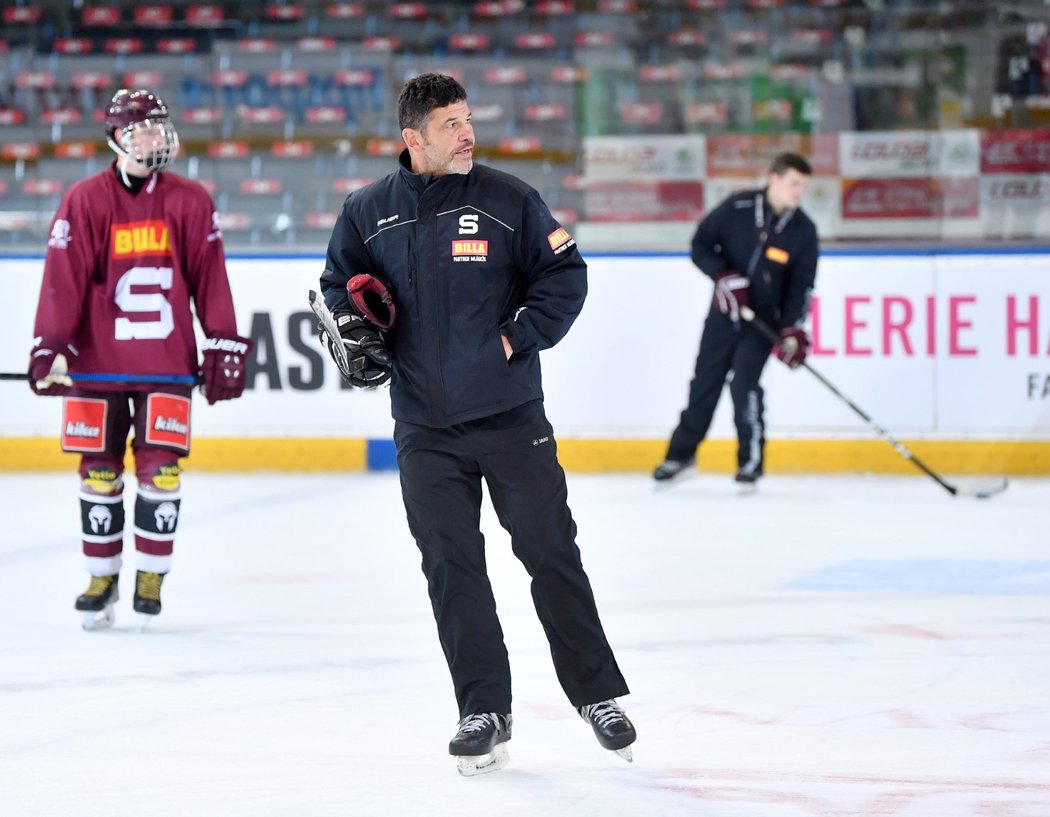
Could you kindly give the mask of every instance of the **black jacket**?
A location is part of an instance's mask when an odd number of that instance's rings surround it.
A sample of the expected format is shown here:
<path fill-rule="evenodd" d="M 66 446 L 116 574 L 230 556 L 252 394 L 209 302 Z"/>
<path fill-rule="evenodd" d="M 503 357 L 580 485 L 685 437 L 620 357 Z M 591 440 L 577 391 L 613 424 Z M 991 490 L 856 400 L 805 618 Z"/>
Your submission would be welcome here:
<path fill-rule="evenodd" d="M 810 296 L 814 286 L 819 248 L 815 224 L 801 209 L 788 211 L 779 217 L 774 215 L 763 190 L 750 190 L 731 195 L 707 215 L 700 223 L 693 239 L 691 255 L 693 262 L 712 279 L 729 270 L 735 270 L 751 278 L 749 304 L 758 316 L 777 329 L 789 326 L 801 326 L 808 314 Z"/>
<path fill-rule="evenodd" d="M 436 177 L 410 172 L 406 149 L 399 170 L 350 195 L 342 207 L 329 245 L 320 287 L 332 312 L 349 310 L 346 282 L 355 274 L 370 273 L 386 280 L 393 290 L 398 317 L 389 342 L 395 358 L 391 383 L 392 413 L 395 419 L 440 428 L 506 411 L 542 396 L 539 351 L 553 346 L 565 335 L 581 309 L 587 290 L 586 265 L 571 237 L 553 217 L 536 190 L 511 175 L 476 163 L 470 173 Z M 515 354 L 507 361 L 500 335 L 506 335 Z"/>

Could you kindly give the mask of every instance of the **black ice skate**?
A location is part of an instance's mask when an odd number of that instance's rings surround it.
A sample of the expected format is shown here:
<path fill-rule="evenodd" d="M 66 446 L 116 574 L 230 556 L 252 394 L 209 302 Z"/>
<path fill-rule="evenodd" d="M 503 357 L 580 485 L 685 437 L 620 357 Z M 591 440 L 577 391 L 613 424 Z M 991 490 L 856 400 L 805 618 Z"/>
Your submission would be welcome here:
<path fill-rule="evenodd" d="M 113 606 L 119 599 L 118 585 L 119 574 L 108 576 L 92 576 L 87 590 L 75 600 L 75 609 L 84 613 L 82 621 L 82 629 L 90 631 L 112 628 L 115 618 Z"/>
<path fill-rule="evenodd" d="M 584 720 L 590 723 L 599 742 L 604 748 L 614 751 L 629 762 L 633 762 L 633 754 L 631 746 L 637 738 L 635 728 L 614 699 L 608 700 L 576 708 L 578 712 Z"/>
<path fill-rule="evenodd" d="M 758 482 L 762 475 L 762 471 L 749 471 L 739 470 L 734 479 L 739 489 L 739 493 L 743 495 L 757 493 Z"/>
<path fill-rule="evenodd" d="M 459 773 L 464 776 L 472 776 L 497 771 L 507 765 L 509 757 L 505 743 L 511 739 L 512 719 L 511 714 L 485 713 L 476 713 L 460 720 L 458 732 L 449 743 L 449 753 L 456 758 Z"/>
<path fill-rule="evenodd" d="M 681 481 L 696 474 L 695 463 L 695 456 L 684 460 L 666 459 L 653 471 L 653 479 L 665 486 Z"/>
<path fill-rule="evenodd" d="M 158 615 L 162 608 L 160 596 L 161 585 L 164 578 L 164 574 L 142 571 L 137 571 L 136 578 L 136 587 L 133 602 L 133 609 L 140 614 L 140 629 L 144 629 L 151 619 L 149 618 Z"/>

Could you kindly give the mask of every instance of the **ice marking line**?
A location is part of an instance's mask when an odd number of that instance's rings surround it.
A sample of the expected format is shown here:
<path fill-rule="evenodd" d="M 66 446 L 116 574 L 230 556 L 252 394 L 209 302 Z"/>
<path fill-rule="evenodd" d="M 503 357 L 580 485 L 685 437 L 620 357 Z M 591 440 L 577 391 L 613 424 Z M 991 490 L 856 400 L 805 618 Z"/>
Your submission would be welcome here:
<path fill-rule="evenodd" d="M 937 594 L 1050 596 L 1050 560 L 944 559 L 857 559 L 828 566 L 784 585 L 781 589 L 826 592 L 932 593 Z"/>

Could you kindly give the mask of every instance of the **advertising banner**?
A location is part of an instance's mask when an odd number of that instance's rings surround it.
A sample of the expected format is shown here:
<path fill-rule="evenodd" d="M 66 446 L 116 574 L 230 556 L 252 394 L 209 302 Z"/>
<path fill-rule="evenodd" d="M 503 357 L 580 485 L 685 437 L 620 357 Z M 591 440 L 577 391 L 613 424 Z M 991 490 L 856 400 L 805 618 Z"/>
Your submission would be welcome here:
<path fill-rule="evenodd" d="M 881 178 L 920 177 L 977 176 L 980 168 L 981 146 L 979 129 L 949 131 L 900 131 L 846 132 L 839 134 L 840 171 L 843 176 L 850 178 L 877 177 Z"/>
<path fill-rule="evenodd" d="M 583 176 L 590 182 L 659 181 L 696 181 L 704 177 L 706 149 L 705 137 L 701 135 L 683 135 L 677 136 L 615 137 L 585 137 L 583 145 Z"/>
<path fill-rule="evenodd" d="M 873 417 L 898 434 L 935 438 L 1050 439 L 1050 254 L 953 254 L 825 254 L 820 261 L 809 326 L 812 337 L 811 364 Z M 701 328 L 711 303 L 711 283 L 684 254 L 648 256 L 589 256 L 589 294 L 584 308 L 569 334 L 554 348 L 541 354 L 549 415 L 563 438 L 663 439 L 675 425 L 692 376 Z M 244 398 L 210 406 L 195 396 L 191 412 L 193 437 L 391 437 L 388 389 L 366 392 L 342 387 L 334 365 L 317 341 L 317 320 L 307 305 L 307 290 L 317 288 L 323 258 L 232 258 L 229 265 L 240 331 L 255 340 Z M 772 359 L 764 372 L 769 433 L 773 435 L 871 435 L 870 429 L 805 370 L 791 371 Z M 26 371 L 43 260 L 5 259 L 0 276 L 8 306 L 0 331 L 0 370 Z M 59 436 L 62 400 L 34 396 L 24 382 L 7 382 L 0 430 L 3 437 Z M 641 287 L 659 297 L 646 307 L 645 343 L 625 342 L 623 317 L 638 315 Z M 717 411 L 711 435 L 732 438 L 734 431 L 727 397 Z"/>

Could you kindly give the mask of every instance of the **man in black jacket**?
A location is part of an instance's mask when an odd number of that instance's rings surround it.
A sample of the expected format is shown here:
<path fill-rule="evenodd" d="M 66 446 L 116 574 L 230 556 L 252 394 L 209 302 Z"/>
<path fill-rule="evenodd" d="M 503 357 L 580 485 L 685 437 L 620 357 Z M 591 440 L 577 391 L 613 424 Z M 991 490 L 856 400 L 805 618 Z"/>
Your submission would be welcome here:
<path fill-rule="evenodd" d="M 419 548 L 440 639 L 452 677 L 459 710 L 459 730 L 448 747 L 464 775 L 493 771 L 507 763 L 505 743 L 511 736 L 511 682 L 508 656 L 486 569 L 484 539 L 479 527 L 483 478 L 501 524 L 511 535 L 513 551 L 530 573 L 535 607 L 548 639 L 558 678 L 571 703 L 592 727 L 601 744 L 628 757 L 636 732 L 614 699 L 629 692 L 603 630 L 575 540 L 576 527 L 567 504 L 566 483 L 542 400 L 539 351 L 556 345 L 577 317 L 586 295 L 586 265 L 568 232 L 557 223 L 536 191 L 513 176 L 473 163 L 474 136 L 464 88 L 451 77 L 426 73 L 407 82 L 400 95 L 397 109 L 405 145 L 398 171 L 347 197 L 334 229 L 321 282 L 326 303 L 339 324 L 346 352 L 366 368 L 349 379 L 365 387 L 389 378 L 398 466 L 409 526 Z M 393 329 L 365 338 L 358 316 L 368 317 L 348 294 L 348 282 L 363 274 L 388 287 L 397 317 Z M 330 350 L 341 341 L 322 336 Z"/>
<path fill-rule="evenodd" d="M 730 384 L 738 442 L 737 482 L 752 486 L 764 472 L 764 394 L 759 380 L 771 350 L 793 370 L 804 362 L 810 342 L 804 328 L 814 283 L 819 249 L 815 224 L 798 206 L 812 173 L 809 163 L 797 154 L 783 153 L 772 162 L 766 188 L 731 195 L 700 222 L 692 243 L 692 261 L 715 282 L 714 297 L 703 331 L 687 404 L 671 437 L 664 461 L 654 470 L 654 479 L 667 484 L 694 471 L 696 449 L 706 436 L 726 378 L 732 372 Z M 742 311 L 748 306 L 761 321 L 779 331 L 781 341 L 775 346 L 743 318 Z"/>

